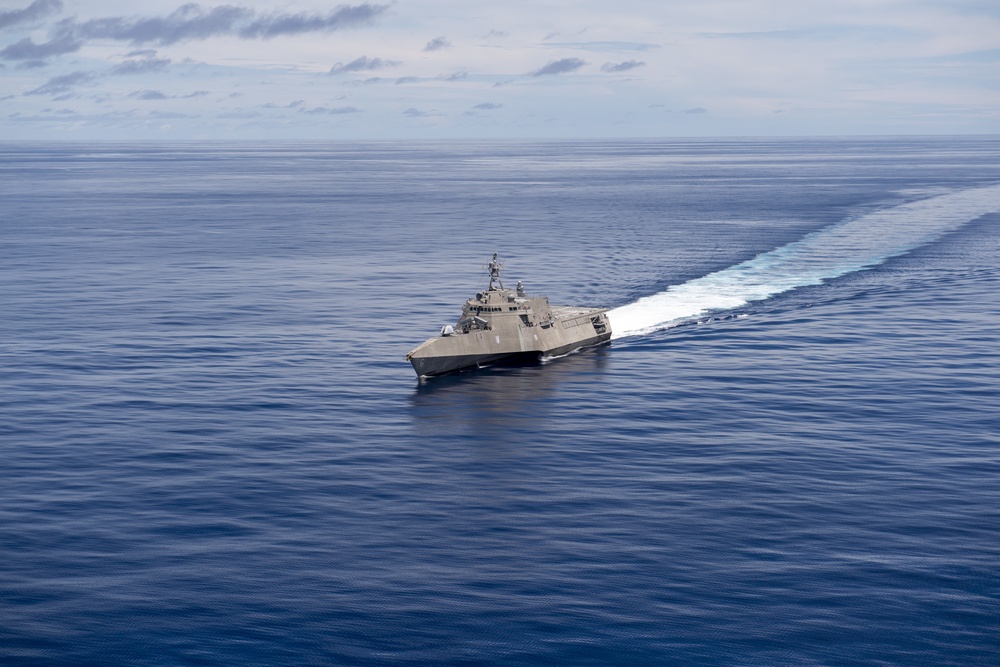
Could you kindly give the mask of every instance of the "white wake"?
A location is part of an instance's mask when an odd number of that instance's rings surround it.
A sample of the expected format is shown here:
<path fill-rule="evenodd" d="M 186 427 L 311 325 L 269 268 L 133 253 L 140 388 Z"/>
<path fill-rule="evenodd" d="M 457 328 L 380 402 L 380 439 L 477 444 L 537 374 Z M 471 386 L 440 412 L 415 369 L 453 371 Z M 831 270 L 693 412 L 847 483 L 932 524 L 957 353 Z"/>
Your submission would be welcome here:
<path fill-rule="evenodd" d="M 807 235 L 797 241 L 720 271 L 671 287 L 664 291 L 612 310 L 608 314 L 615 338 L 638 335 L 665 328 L 708 312 L 733 309 L 799 287 L 818 284 L 825 280 L 874 266 L 932 241 L 986 214 L 1000 211 L 1000 184 L 936 196 L 850 219 Z"/>

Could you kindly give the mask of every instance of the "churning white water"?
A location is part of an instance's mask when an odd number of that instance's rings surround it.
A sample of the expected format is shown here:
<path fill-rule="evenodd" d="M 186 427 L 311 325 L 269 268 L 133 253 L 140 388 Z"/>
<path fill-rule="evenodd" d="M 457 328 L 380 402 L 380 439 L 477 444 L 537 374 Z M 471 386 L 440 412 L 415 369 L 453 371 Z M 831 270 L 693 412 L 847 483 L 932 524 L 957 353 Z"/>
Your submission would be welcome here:
<path fill-rule="evenodd" d="M 608 315 L 616 338 L 638 335 L 672 326 L 682 321 L 709 312 L 733 309 L 799 287 L 818 284 L 825 280 L 877 265 L 892 257 L 908 252 L 989 213 L 1000 211 L 1000 184 L 936 196 L 849 219 L 808 235 L 797 241 L 760 255 L 750 260 L 684 283 L 610 311 Z"/>

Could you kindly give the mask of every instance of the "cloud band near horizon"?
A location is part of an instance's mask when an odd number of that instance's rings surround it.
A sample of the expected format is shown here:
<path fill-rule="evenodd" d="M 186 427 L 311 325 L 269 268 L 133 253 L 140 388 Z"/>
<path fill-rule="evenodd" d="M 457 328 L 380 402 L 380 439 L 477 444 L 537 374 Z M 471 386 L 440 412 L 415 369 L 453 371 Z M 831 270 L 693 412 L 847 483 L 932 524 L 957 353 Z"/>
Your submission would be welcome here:
<path fill-rule="evenodd" d="M 49 40 L 39 43 L 27 37 L 0 50 L 0 57 L 9 60 L 39 60 L 77 51 L 89 40 L 101 39 L 127 42 L 136 46 L 149 44 L 168 45 L 184 41 L 208 39 L 217 36 L 235 36 L 241 39 L 269 39 L 280 36 L 322 31 L 332 31 L 371 24 L 389 9 L 389 4 L 366 4 L 341 5 L 326 13 L 301 12 L 293 14 L 277 12 L 259 15 L 251 8 L 233 5 L 222 5 L 206 9 L 195 3 L 185 4 L 166 16 L 145 18 L 106 17 L 77 22 L 73 19 L 65 19 L 57 23 Z M 24 9 L 0 13 L 0 27 L 36 19 L 62 10 L 62 0 L 37 0 Z"/>

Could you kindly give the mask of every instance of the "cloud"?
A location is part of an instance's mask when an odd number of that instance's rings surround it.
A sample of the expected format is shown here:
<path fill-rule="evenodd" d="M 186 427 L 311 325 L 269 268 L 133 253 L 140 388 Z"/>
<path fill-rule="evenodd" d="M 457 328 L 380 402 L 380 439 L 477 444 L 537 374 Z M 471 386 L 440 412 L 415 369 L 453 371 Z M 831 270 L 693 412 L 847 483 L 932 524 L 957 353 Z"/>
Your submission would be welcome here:
<path fill-rule="evenodd" d="M 401 64 L 399 61 L 387 60 L 378 57 L 370 59 L 366 56 L 362 56 L 346 64 L 341 63 L 337 63 L 329 70 L 329 74 L 338 74 L 344 72 L 371 71 L 397 66 Z"/>
<path fill-rule="evenodd" d="M 362 110 L 352 106 L 333 108 L 319 106 L 311 109 L 300 109 L 300 112 L 315 115 L 325 114 L 326 115 L 341 115 L 357 113 L 362 113 Z"/>
<path fill-rule="evenodd" d="M 428 112 L 419 110 L 412 107 L 400 112 L 404 115 L 411 117 L 426 117 L 434 115 Z"/>
<path fill-rule="evenodd" d="M 636 68 L 646 65 L 644 61 L 630 60 L 619 63 L 614 63 L 608 62 L 601 66 L 601 71 L 611 73 L 627 71 Z"/>
<path fill-rule="evenodd" d="M 185 95 L 169 95 L 157 90 L 142 90 L 135 91 L 127 95 L 127 97 L 136 99 L 145 100 L 185 99 L 190 99 L 202 97 L 209 94 L 209 91 L 203 90 L 195 91 Z"/>
<path fill-rule="evenodd" d="M 390 5 L 374 5 L 367 3 L 355 6 L 343 5 L 326 14 L 317 14 L 301 13 L 292 15 L 273 13 L 254 21 L 240 30 L 239 36 L 245 38 L 268 38 L 280 35 L 319 31 L 330 31 L 338 29 L 370 24 L 388 9 Z"/>
<path fill-rule="evenodd" d="M 590 51 L 601 52 L 644 51 L 659 48 L 659 45 L 650 43 L 618 41 L 590 41 L 586 42 L 550 42 L 546 46 L 557 48 L 566 48 Z"/>
<path fill-rule="evenodd" d="M 0 29 L 19 23 L 34 21 L 48 15 L 60 12 L 63 8 L 63 4 L 61 0 L 36 0 L 23 9 L 4 11 L 0 11 Z"/>
<path fill-rule="evenodd" d="M 51 110 L 47 110 L 40 114 L 30 116 L 23 115 L 19 112 L 7 116 L 7 120 L 18 122 L 44 122 L 61 121 L 73 119 L 80 119 L 85 118 L 81 115 L 72 111 L 65 113 L 70 110 L 63 110 L 55 112 Z"/>
<path fill-rule="evenodd" d="M 83 114 L 67 109 L 55 111 L 48 109 L 39 114 L 28 116 L 18 112 L 7 117 L 9 121 L 24 122 L 49 122 L 72 121 L 77 122 L 82 121 L 113 126 L 122 121 L 134 119 L 139 116 L 135 110 L 119 111 L 113 111 L 96 114 Z"/>
<path fill-rule="evenodd" d="M 109 17 L 90 20 L 80 24 L 66 23 L 61 26 L 63 30 L 86 39 L 106 39 L 128 41 L 137 44 L 156 42 L 164 45 L 192 39 L 205 39 L 216 35 L 233 33 L 241 22 L 249 20 L 254 14 L 252 9 L 230 5 L 217 6 L 206 11 L 196 4 L 190 3 L 180 7 L 165 17 L 139 18 Z"/>
<path fill-rule="evenodd" d="M 71 73 L 54 77 L 41 86 L 25 93 L 27 95 L 59 94 L 71 92 L 73 86 L 91 81 L 95 78 L 94 74 L 81 71 L 77 71 Z"/>
<path fill-rule="evenodd" d="M 111 69 L 110 73 L 116 75 L 123 75 L 142 74 L 161 71 L 171 64 L 171 59 L 167 58 L 159 58 L 146 56 L 146 58 L 125 60 Z"/>
<path fill-rule="evenodd" d="M 204 40 L 215 36 L 234 35 L 243 39 L 267 39 L 282 35 L 292 35 L 306 32 L 329 31 L 369 24 L 386 11 L 390 6 L 365 3 L 357 5 L 342 5 L 327 13 L 308 13 L 286 14 L 275 12 L 258 17 L 252 8 L 233 5 L 222 5 L 206 9 L 195 3 L 186 3 L 164 17 L 102 17 L 79 23 L 69 18 L 56 24 L 55 39 L 45 44 L 35 44 L 28 38 L 0 52 L 3 57 L 37 58 L 78 50 L 83 41 L 92 39 L 126 41 L 136 45 L 152 43 L 167 45 L 189 40 Z M 29 55 L 12 55 L 4 53 L 13 49 L 12 53 Z"/>
<path fill-rule="evenodd" d="M 396 79 L 395 83 L 396 85 L 403 84 L 418 82 L 419 78 L 415 76 L 407 76 L 401 77 Z"/>
<path fill-rule="evenodd" d="M 472 109 L 487 110 L 492 110 L 502 108 L 504 104 L 496 103 L 479 103 L 481 104 L 474 105 Z"/>
<path fill-rule="evenodd" d="M 168 111 L 153 110 L 148 113 L 148 116 L 152 118 L 165 119 L 197 118 L 200 117 L 196 115 L 186 114 L 178 112 Z"/>
<path fill-rule="evenodd" d="M 429 41 L 422 50 L 425 51 L 437 51 L 451 46 L 451 42 L 444 36 L 439 36 Z"/>
<path fill-rule="evenodd" d="M 236 110 L 221 112 L 216 115 L 217 118 L 226 119 L 248 119 L 260 117 L 260 113 L 256 111 L 243 109 L 236 109 Z"/>
<path fill-rule="evenodd" d="M 586 62 L 578 58 L 565 58 L 555 61 L 551 61 L 539 69 L 531 73 L 531 76 L 537 77 L 545 75 L 553 75 L 571 72 L 577 70 L 586 65 Z"/>
<path fill-rule="evenodd" d="M 36 43 L 29 37 L 9 45 L 0 51 L 0 58 L 11 60 L 41 60 L 53 56 L 78 51 L 83 44 L 71 34 L 63 34 L 57 36 L 48 42 Z"/>
<path fill-rule="evenodd" d="M 162 92 L 157 90 L 143 90 L 130 93 L 127 97 L 143 100 L 162 100 L 169 99 L 169 96 Z"/>
<path fill-rule="evenodd" d="M 703 114 L 707 113 L 707 109 L 702 107 L 694 107 L 696 108 L 691 108 L 683 110 L 682 113 L 689 114 Z"/>
<path fill-rule="evenodd" d="M 702 37 L 713 39 L 766 40 L 822 40 L 826 41 L 855 40 L 884 42 L 889 39 L 902 39 L 918 37 L 919 33 L 899 26 L 887 25 L 859 25 L 824 24 L 796 29 L 785 29 L 765 31 L 700 33 Z"/>

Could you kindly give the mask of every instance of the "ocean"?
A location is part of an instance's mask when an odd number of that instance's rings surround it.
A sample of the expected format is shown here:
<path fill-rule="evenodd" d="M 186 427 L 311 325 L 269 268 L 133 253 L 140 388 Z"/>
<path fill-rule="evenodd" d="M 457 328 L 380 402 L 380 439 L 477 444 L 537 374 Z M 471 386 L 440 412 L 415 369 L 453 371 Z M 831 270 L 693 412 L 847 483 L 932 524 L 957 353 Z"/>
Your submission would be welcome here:
<path fill-rule="evenodd" d="M 0 665 L 543 665 L 1000 665 L 1000 137 L 898 137 L 894 138 L 159 144 L 0 143 Z M 615 334 L 610 344 L 528 366 L 490 368 L 418 381 L 404 354 L 458 318 L 462 302 L 483 287 L 493 251 L 505 261 L 504 278 L 559 303 L 608 307 Z"/>

